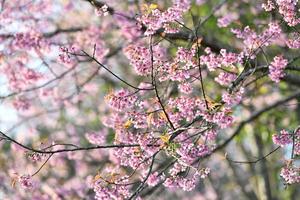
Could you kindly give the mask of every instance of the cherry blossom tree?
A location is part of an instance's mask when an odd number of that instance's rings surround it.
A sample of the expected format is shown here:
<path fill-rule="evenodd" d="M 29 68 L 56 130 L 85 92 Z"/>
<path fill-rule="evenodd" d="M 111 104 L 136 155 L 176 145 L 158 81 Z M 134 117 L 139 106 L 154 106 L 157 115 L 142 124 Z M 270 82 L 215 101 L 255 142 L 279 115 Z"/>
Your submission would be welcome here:
<path fill-rule="evenodd" d="M 299 64 L 300 32 L 299 4 L 297 0 L 211 0 L 120 1 L 116 0 L 0 0 L 0 77 L 1 85 L 0 98 L 1 102 L 0 161 L 0 199 L 98 199 L 103 200 L 146 199 L 295 199 L 299 195 L 300 171 L 299 161 L 300 149 L 300 83 Z"/>

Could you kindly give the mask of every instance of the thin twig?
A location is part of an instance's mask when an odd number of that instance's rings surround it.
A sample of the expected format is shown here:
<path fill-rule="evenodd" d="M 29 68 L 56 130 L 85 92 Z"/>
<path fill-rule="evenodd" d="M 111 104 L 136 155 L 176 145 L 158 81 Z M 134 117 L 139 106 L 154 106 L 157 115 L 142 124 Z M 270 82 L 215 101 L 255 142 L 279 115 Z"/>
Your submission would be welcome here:
<path fill-rule="evenodd" d="M 51 158 L 53 154 L 50 154 L 49 156 L 45 161 L 36 172 L 31 175 L 31 177 L 32 177 L 39 173 L 41 170 L 46 164 L 50 159 Z"/>
<path fill-rule="evenodd" d="M 278 147 L 274 149 L 270 152 L 264 156 L 255 160 L 251 161 L 239 161 L 231 160 L 227 155 L 225 156 L 227 160 L 234 163 L 243 164 L 255 164 L 264 159 L 265 159 L 273 153 L 277 151 L 277 150 L 281 148 L 279 145 Z"/>
<path fill-rule="evenodd" d="M 171 120 L 170 119 L 170 118 L 163 104 L 158 92 L 156 81 L 154 74 L 154 60 L 152 44 L 152 37 L 151 35 L 150 40 L 149 48 L 151 59 L 151 73 L 152 83 L 155 93 L 156 96 L 159 104 L 163 111 L 166 117 L 168 122 L 173 130 L 175 130 L 176 129 Z"/>

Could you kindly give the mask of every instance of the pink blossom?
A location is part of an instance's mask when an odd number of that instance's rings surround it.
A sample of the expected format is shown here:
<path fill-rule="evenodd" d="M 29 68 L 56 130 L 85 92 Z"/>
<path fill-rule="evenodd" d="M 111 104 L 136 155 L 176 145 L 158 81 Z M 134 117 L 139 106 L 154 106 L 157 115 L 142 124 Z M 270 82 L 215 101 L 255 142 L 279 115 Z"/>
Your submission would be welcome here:
<path fill-rule="evenodd" d="M 71 57 L 68 52 L 68 48 L 64 47 L 60 47 L 59 61 L 62 63 L 68 64 L 71 63 Z"/>
<path fill-rule="evenodd" d="M 293 134 L 295 134 L 293 140 L 294 138 L 294 151 L 295 155 L 300 155 L 300 129 L 295 133 Z"/>
<path fill-rule="evenodd" d="M 29 175 L 22 175 L 18 177 L 18 180 L 21 185 L 24 189 L 32 189 L 33 187 L 33 183 L 31 179 L 31 176 Z"/>
<path fill-rule="evenodd" d="M 208 141 L 212 141 L 215 140 L 217 135 L 217 131 L 215 129 L 211 129 L 207 131 L 205 131 L 204 135 L 206 140 L 207 139 Z"/>
<path fill-rule="evenodd" d="M 281 130 L 280 133 L 281 134 L 274 134 L 272 137 L 274 143 L 283 147 L 284 146 L 291 143 L 292 142 L 292 138 L 290 133 L 285 130 Z"/>
<path fill-rule="evenodd" d="M 286 166 L 282 168 L 282 169 L 280 173 L 280 175 L 284 180 L 286 184 L 291 184 L 300 183 L 300 168 L 298 167 L 293 166 L 293 164 L 290 164 Z"/>
<path fill-rule="evenodd" d="M 180 20 L 182 16 L 182 14 L 188 10 L 190 6 L 190 1 L 188 0 L 173 0 L 173 5 L 170 7 L 165 11 L 161 11 L 157 8 L 150 11 L 152 12 L 148 13 L 145 13 L 141 16 L 138 17 L 138 21 L 142 24 L 144 24 L 147 28 L 145 35 L 150 35 L 154 34 L 157 30 L 163 27 L 167 28 L 165 32 L 176 32 L 174 29 L 170 29 L 170 23 L 172 23 L 176 21 L 176 20 Z"/>
<path fill-rule="evenodd" d="M 244 92 L 244 88 L 241 87 L 239 90 L 240 91 L 235 92 L 231 94 L 230 94 L 227 92 L 223 93 L 222 96 L 222 100 L 229 106 L 230 106 L 240 103 L 242 99 L 242 96 Z"/>
<path fill-rule="evenodd" d="M 37 32 L 31 31 L 32 32 L 21 33 L 17 33 L 14 39 L 14 43 L 18 48 L 32 50 L 30 49 L 39 48 L 43 45 L 44 42 L 41 34 Z"/>
<path fill-rule="evenodd" d="M 90 143 L 92 144 L 99 145 L 103 145 L 106 141 L 106 137 L 108 133 L 105 128 L 105 131 L 94 132 L 86 133 L 85 136 Z"/>
<path fill-rule="evenodd" d="M 130 61 L 130 63 L 134 68 L 137 74 L 143 76 L 145 76 L 151 74 L 152 68 L 151 57 L 150 53 L 149 48 L 144 46 L 141 44 L 137 45 L 130 45 L 124 49 L 124 52 L 126 56 Z M 153 48 L 153 52 L 154 62 L 153 64 L 154 66 L 161 63 L 159 60 L 162 60 L 164 57 L 164 51 L 158 46 L 157 46 Z"/>
<path fill-rule="evenodd" d="M 160 179 L 159 175 L 158 177 L 158 172 L 155 172 L 151 174 L 150 175 L 147 180 L 147 184 L 150 186 L 152 186 L 152 187 L 157 185 L 159 183 Z"/>
<path fill-rule="evenodd" d="M 108 10 L 108 6 L 106 4 L 102 6 L 103 7 L 97 8 L 95 10 L 96 17 L 97 16 L 107 16 L 109 14 Z"/>
<path fill-rule="evenodd" d="M 232 73 L 225 72 L 221 72 L 218 76 L 218 77 L 215 78 L 215 81 L 219 83 L 220 85 L 227 86 L 233 81 L 237 78 L 237 75 Z"/>
<path fill-rule="evenodd" d="M 257 49 L 261 47 L 268 46 L 274 41 L 280 37 L 282 32 L 281 28 L 277 22 L 273 22 L 268 24 L 268 28 L 267 28 L 260 34 L 259 34 L 254 31 L 248 26 L 246 26 L 243 30 L 235 29 L 231 29 L 231 31 L 235 34 L 237 38 L 243 39 L 243 42 L 245 46 L 244 48 L 244 52 L 246 56 L 251 56 L 249 57 L 253 58 L 257 55 L 254 54 L 257 53 Z"/>
<path fill-rule="evenodd" d="M 196 175 L 200 176 L 200 178 L 204 179 L 205 178 L 209 175 L 211 171 L 210 168 L 204 168 L 196 172 Z"/>
<path fill-rule="evenodd" d="M 134 93 L 130 93 L 129 91 L 122 89 L 114 93 L 109 93 L 105 98 L 109 105 L 114 109 L 118 111 L 122 111 L 125 109 L 131 108 L 134 104 L 137 99 L 137 97 Z"/>
<path fill-rule="evenodd" d="M 217 25 L 220 27 L 226 27 L 230 25 L 233 21 L 237 19 L 237 16 L 233 14 L 225 14 L 227 15 L 222 16 L 224 17 L 218 18 Z"/>
<path fill-rule="evenodd" d="M 299 19 L 297 18 L 297 14 L 296 12 L 297 8 L 297 4 L 298 0 L 276 0 L 276 2 L 278 5 L 279 9 L 279 13 L 283 16 L 284 20 L 288 23 L 289 26 L 294 26 L 298 24 L 299 23 Z"/>
<path fill-rule="evenodd" d="M 277 83 L 279 82 L 281 78 L 283 78 L 285 74 L 284 71 L 285 67 L 287 66 L 288 62 L 287 60 L 282 57 L 284 56 L 276 56 L 272 62 L 271 63 L 269 67 L 269 75 L 270 79 Z"/>
<path fill-rule="evenodd" d="M 178 183 L 181 188 L 185 191 L 192 191 L 196 186 L 196 178 L 194 177 L 190 178 L 184 178 L 180 179 L 179 183 Z"/>
<path fill-rule="evenodd" d="M 13 102 L 13 106 L 18 110 L 28 110 L 30 108 L 31 104 L 29 99 L 25 97 L 17 97 Z"/>
<path fill-rule="evenodd" d="M 199 5 L 201 5 L 205 3 L 207 1 L 205 0 L 196 0 L 196 4 Z"/>
<path fill-rule="evenodd" d="M 226 108 L 223 110 L 212 114 L 210 113 L 204 113 L 203 116 L 205 120 L 209 122 L 213 122 L 214 123 L 222 128 L 226 128 L 232 125 L 234 119 L 231 114 L 230 115 L 231 110 L 230 108 Z"/>
<path fill-rule="evenodd" d="M 127 19 L 127 18 L 120 15 L 116 15 L 115 17 L 114 15 L 114 19 L 116 19 L 116 23 L 120 26 L 121 30 L 121 34 L 130 41 L 132 41 L 138 38 L 142 33 L 138 24 L 134 23 L 134 21 Z"/>
<path fill-rule="evenodd" d="M 275 7 L 275 6 L 272 0 L 267 0 L 267 2 L 262 4 L 262 8 L 266 11 L 270 11 L 276 8 Z"/>
<path fill-rule="evenodd" d="M 29 159 L 34 162 L 39 162 L 43 160 L 44 158 L 45 160 L 46 154 L 36 153 L 29 153 L 28 156 Z"/>
<path fill-rule="evenodd" d="M 207 47 L 205 51 L 207 55 L 203 55 L 200 57 L 201 61 L 201 64 L 203 64 L 207 65 L 209 71 L 214 71 L 218 68 L 223 67 L 221 66 L 227 67 L 231 66 L 234 64 L 236 64 L 241 63 L 242 59 L 241 55 L 235 53 L 229 52 L 228 53 L 226 49 L 221 49 L 219 55 L 215 53 L 211 52 L 212 51 L 208 48 Z"/>
<path fill-rule="evenodd" d="M 183 93 L 188 94 L 192 93 L 192 91 L 193 89 L 191 84 L 186 82 L 187 83 L 183 83 L 179 84 L 178 89 L 179 87 L 179 90 Z"/>
<path fill-rule="evenodd" d="M 292 49 L 296 49 L 300 48 L 300 35 L 298 33 L 294 33 L 292 36 L 292 38 L 287 40 L 286 43 L 288 47 Z"/>

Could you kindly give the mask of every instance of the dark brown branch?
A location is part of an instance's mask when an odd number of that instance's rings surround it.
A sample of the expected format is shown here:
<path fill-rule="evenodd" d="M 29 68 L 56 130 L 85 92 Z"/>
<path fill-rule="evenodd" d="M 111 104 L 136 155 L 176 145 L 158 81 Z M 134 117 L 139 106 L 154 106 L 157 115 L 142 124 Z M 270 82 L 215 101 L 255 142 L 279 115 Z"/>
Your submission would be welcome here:
<path fill-rule="evenodd" d="M 86 28 L 83 27 L 73 27 L 69 28 L 58 28 L 55 30 L 51 32 L 42 33 L 42 36 L 46 38 L 50 38 L 59 34 L 66 33 L 74 33 L 82 31 Z M 0 34 L 0 38 L 7 39 L 15 37 L 16 36 L 12 33 L 8 34 Z"/>
<path fill-rule="evenodd" d="M 52 79 L 40 85 L 29 88 L 19 91 L 10 93 L 4 96 L 0 96 L 0 99 L 4 99 L 10 97 L 22 94 L 22 93 L 26 93 L 40 89 L 56 81 L 61 79 L 68 74 L 73 71 L 76 67 L 76 65 L 65 71 L 59 75 L 56 76 Z M 97 75 L 100 68 L 96 68 L 98 69 L 90 76 L 90 78 L 80 85 L 82 85 L 82 86 L 89 82 L 92 79 Z M 121 49 L 122 48 L 116 48 L 116 49 L 107 55 L 106 54 L 106 58 L 109 58 L 113 56 L 118 53 Z M 87 56 L 89 59 L 89 61 L 95 61 L 96 59 L 87 54 Z M 139 88 L 135 87 L 135 89 L 142 90 L 149 90 L 151 89 L 145 88 Z M 103 67 L 102 63 L 100 66 L 102 65 L 102 67 Z M 112 73 L 109 69 L 108 70 Z M 115 73 L 114 76 L 116 76 Z M 99 62 L 98 63 L 99 65 Z"/>
<path fill-rule="evenodd" d="M 200 54 L 199 39 L 197 35 L 196 36 L 197 42 L 196 40 L 197 46 L 197 59 L 198 69 L 200 77 L 201 90 L 202 92 L 203 97 L 206 107 L 207 110 L 209 110 L 208 102 L 207 101 L 205 92 L 203 80 L 202 73 L 201 64 L 200 57 L 199 52 Z"/>
<path fill-rule="evenodd" d="M 300 126 L 294 130 L 292 138 L 292 148 L 291 159 L 294 159 L 295 143 L 296 137 L 297 132 L 300 130 Z"/>
<path fill-rule="evenodd" d="M 144 184 L 145 186 L 146 182 L 151 174 L 152 172 L 153 167 L 155 159 L 155 155 L 156 156 L 158 152 L 157 152 L 152 156 L 152 160 L 147 174 L 143 181 L 138 187 L 135 191 L 128 199 L 128 200 L 132 200 L 135 197 L 144 189 Z"/>
<path fill-rule="evenodd" d="M 140 88 L 136 86 L 135 86 L 127 81 L 123 79 L 117 75 L 109 69 L 95 58 L 89 55 L 87 52 L 83 51 L 81 51 L 85 54 L 83 55 L 74 54 L 74 55 L 81 56 L 86 56 L 93 60 L 94 61 L 100 66 L 103 68 L 112 75 L 119 80 L 128 86 L 134 89 L 139 90 L 152 90 L 155 88 Z"/>
<path fill-rule="evenodd" d="M 250 117 L 245 120 L 241 121 L 239 125 L 231 136 L 220 145 L 211 152 L 213 153 L 222 149 L 230 143 L 240 132 L 246 124 L 251 122 L 255 120 L 259 117 L 266 112 L 275 108 L 293 99 L 300 97 L 300 91 L 298 91 L 286 98 L 278 101 L 264 108 L 253 113 Z M 208 154 L 206 157 L 209 156 Z"/>
<path fill-rule="evenodd" d="M 8 94 L 4 96 L 0 96 L 0 99 L 4 99 L 10 97 L 24 93 L 30 92 L 35 90 L 40 89 L 58 80 L 62 78 L 68 74 L 76 68 L 76 66 L 73 66 L 73 67 L 65 71 L 59 75 L 52 79 L 40 85 L 26 89 L 16 92 L 13 92 Z"/>
<path fill-rule="evenodd" d="M 175 130 L 176 129 L 169 117 L 168 113 L 167 113 L 165 108 L 159 95 L 158 89 L 157 88 L 156 79 L 154 73 L 154 60 L 152 44 L 152 37 L 151 35 L 150 40 L 149 48 L 151 59 L 151 73 L 152 85 L 154 88 L 155 94 L 158 101 L 162 110 L 163 110 L 164 114 L 166 117 L 168 122 L 173 130 Z"/>
<path fill-rule="evenodd" d="M 50 159 L 51 158 L 53 154 L 50 154 L 46 160 L 45 161 L 36 172 L 31 175 L 31 177 L 32 177 L 39 173 L 46 164 Z"/>
<path fill-rule="evenodd" d="M 81 147 L 68 149 L 64 149 L 52 150 L 47 151 L 33 148 L 25 145 L 21 143 L 10 137 L 1 131 L 0 130 L 0 134 L 5 138 L 5 140 L 12 142 L 17 145 L 29 151 L 36 152 L 34 153 L 49 154 L 53 154 L 65 152 L 66 152 L 85 151 L 99 149 L 119 148 L 133 147 L 137 147 L 141 145 L 137 144 L 125 144 L 107 145 L 101 145 L 86 147 Z"/>
<path fill-rule="evenodd" d="M 280 149 L 280 146 L 276 148 L 272 150 L 272 151 L 265 155 L 260 158 L 257 159 L 252 161 L 238 161 L 230 159 L 226 154 L 226 159 L 231 162 L 239 164 L 255 164 L 262 160 L 267 158 L 269 156 L 275 152 L 279 149 Z"/>

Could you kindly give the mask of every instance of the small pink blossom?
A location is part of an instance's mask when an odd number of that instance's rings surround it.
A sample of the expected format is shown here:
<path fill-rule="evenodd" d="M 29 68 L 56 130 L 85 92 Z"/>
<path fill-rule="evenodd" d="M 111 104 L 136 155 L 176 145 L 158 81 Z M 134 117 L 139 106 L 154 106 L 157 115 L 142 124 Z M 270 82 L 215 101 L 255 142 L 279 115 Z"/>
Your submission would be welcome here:
<path fill-rule="evenodd" d="M 107 131 L 100 131 L 98 132 L 94 132 L 86 133 L 85 136 L 88 141 L 92 144 L 99 145 L 103 145 L 105 143 L 106 139 L 106 137 L 108 133 Z"/>
<path fill-rule="evenodd" d="M 237 78 L 237 75 L 232 73 L 225 72 L 221 72 L 218 76 L 218 77 L 215 78 L 215 81 L 219 83 L 220 85 L 227 86 L 233 81 Z"/>
<path fill-rule="evenodd" d="M 297 16 L 297 4 L 298 0 L 276 0 L 276 2 L 279 8 L 279 12 L 283 17 L 284 21 L 288 23 L 289 26 L 293 26 L 297 25 L 300 21 L 298 17 Z"/>
<path fill-rule="evenodd" d="M 122 89 L 118 91 L 117 92 L 108 94 L 105 98 L 109 105 L 114 109 L 118 111 L 122 111 L 125 109 L 131 108 L 134 104 L 137 99 L 137 97 L 134 93 L 130 93 L 129 91 Z"/>
<path fill-rule="evenodd" d="M 154 186 L 155 186 L 159 183 L 160 179 L 159 175 L 158 177 L 158 172 L 155 172 L 151 174 L 150 175 L 148 178 L 147 183 L 148 185 L 153 187 Z"/>
<path fill-rule="evenodd" d="M 274 134 L 272 137 L 274 143 L 283 147 L 284 146 L 291 143 L 292 141 L 292 135 L 288 132 L 286 130 L 282 130 L 281 129 L 280 134 Z"/>
<path fill-rule="evenodd" d="M 15 98 L 13 102 L 13 106 L 18 110 L 27 110 L 29 109 L 31 105 L 31 101 L 27 98 L 23 96 Z"/>
<path fill-rule="evenodd" d="M 102 6 L 103 7 L 97 8 L 95 10 L 96 17 L 97 16 L 107 16 L 109 14 L 108 7 L 106 4 Z"/>
<path fill-rule="evenodd" d="M 228 14 L 220 18 L 218 18 L 217 25 L 220 27 L 226 27 L 230 25 L 233 21 L 237 19 L 237 16 L 233 14 Z"/>
<path fill-rule="evenodd" d="M 191 84 L 187 82 L 186 83 L 182 83 L 178 85 L 179 90 L 183 93 L 188 94 L 192 93 L 192 91 L 193 89 Z"/>
<path fill-rule="evenodd" d="M 23 188 L 26 189 L 32 189 L 33 187 L 33 183 L 30 175 L 22 175 L 18 177 L 18 181 Z"/>
<path fill-rule="evenodd" d="M 227 92 L 223 93 L 222 98 L 222 99 L 228 106 L 232 106 L 236 104 L 239 104 L 241 102 L 243 94 L 244 94 L 244 89 L 243 87 L 239 89 L 240 90 L 231 94 Z"/>
<path fill-rule="evenodd" d="M 234 33 L 235 34 L 237 38 L 243 39 L 243 42 L 245 46 L 244 49 L 244 53 L 246 56 L 250 56 L 251 58 L 255 58 L 256 55 L 253 53 L 257 53 L 257 49 L 261 47 L 268 46 L 272 44 L 275 40 L 280 38 L 282 31 L 280 26 L 277 22 L 273 22 L 268 24 L 268 28 L 266 28 L 263 32 L 259 34 L 257 33 L 248 26 L 246 26 L 243 30 L 235 29 L 231 29 L 232 33 Z"/>
<path fill-rule="evenodd" d="M 284 71 L 285 67 L 287 66 L 288 62 L 287 60 L 282 57 L 284 56 L 276 56 L 271 64 L 270 63 L 269 70 L 269 75 L 270 79 L 277 83 L 279 82 L 281 78 L 283 78 L 285 74 Z"/>
<path fill-rule="evenodd" d="M 296 33 L 294 33 L 293 35 L 292 33 L 292 38 L 288 39 L 286 42 L 287 46 L 292 49 L 299 49 L 300 47 L 300 34 Z"/>
<path fill-rule="evenodd" d="M 275 7 L 275 6 L 272 0 L 267 0 L 267 2 L 262 4 L 262 8 L 266 11 L 270 11 L 276 8 Z"/>
<path fill-rule="evenodd" d="M 280 175 L 284 180 L 286 184 L 291 184 L 300 183 L 300 168 L 298 167 L 293 166 L 293 164 L 291 163 L 282 168 L 281 173 L 280 171 Z"/>

